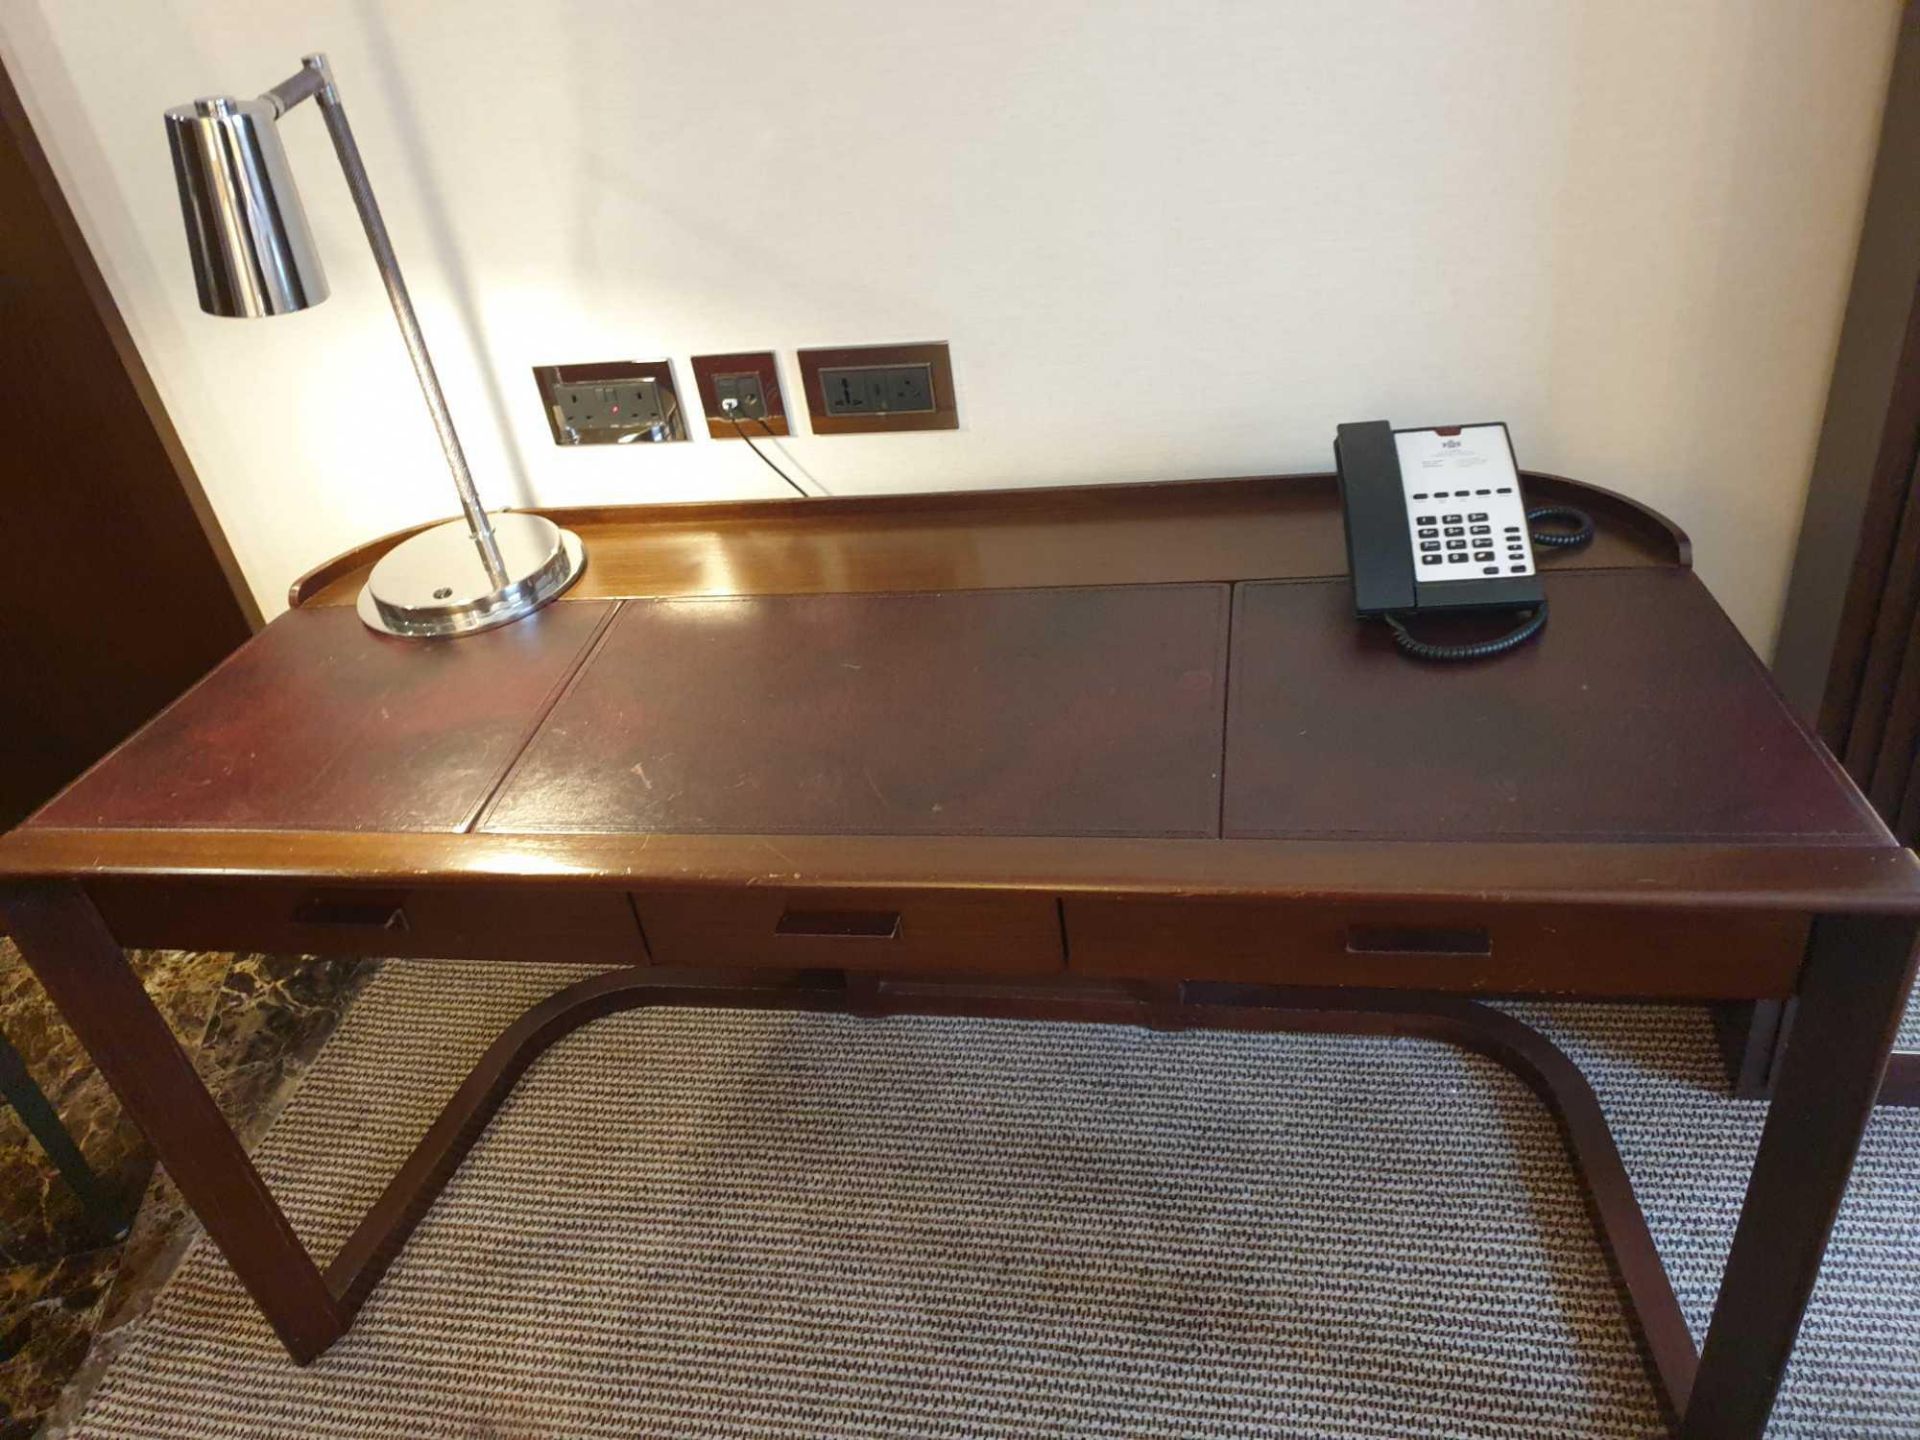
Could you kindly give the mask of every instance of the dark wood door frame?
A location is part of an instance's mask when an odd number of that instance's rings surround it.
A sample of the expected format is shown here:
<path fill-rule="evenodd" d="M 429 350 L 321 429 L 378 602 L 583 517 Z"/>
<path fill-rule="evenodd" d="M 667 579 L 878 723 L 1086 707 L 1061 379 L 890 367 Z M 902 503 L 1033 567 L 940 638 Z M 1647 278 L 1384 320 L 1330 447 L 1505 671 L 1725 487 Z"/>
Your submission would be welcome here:
<path fill-rule="evenodd" d="M 0 694 L 7 695 L 7 744 L 0 748 L 0 828 L 17 820 L 152 715 L 261 625 L 261 616 L 161 399 L 38 141 L 12 78 L 0 67 L 0 328 L 6 383 L 0 387 L 0 516 L 9 536 L 7 564 L 0 568 Z"/>
<path fill-rule="evenodd" d="M 1905 845 L 1920 839 L 1920 7 L 1906 6 L 1891 74 L 1869 200 L 1774 660 L 1776 678 Z M 1738 1093 L 1766 1094 L 1794 1024 L 1790 1004 L 1764 1002 L 1721 1015 L 1721 1034 Z M 1920 1104 L 1920 1054 L 1895 1054 L 1882 1093 L 1882 1103 Z"/>

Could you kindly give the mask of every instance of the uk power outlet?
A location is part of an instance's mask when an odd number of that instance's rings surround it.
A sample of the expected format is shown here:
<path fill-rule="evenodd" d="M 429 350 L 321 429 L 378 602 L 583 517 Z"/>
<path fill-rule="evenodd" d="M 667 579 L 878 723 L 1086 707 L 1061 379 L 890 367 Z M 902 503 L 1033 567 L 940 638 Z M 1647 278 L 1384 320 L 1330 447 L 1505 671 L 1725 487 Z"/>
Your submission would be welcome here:
<path fill-rule="evenodd" d="M 659 385 L 649 378 L 606 384 L 564 384 L 556 387 L 555 399 L 564 428 L 580 435 L 599 430 L 629 430 L 652 427 L 663 422 L 666 416 Z"/>
<path fill-rule="evenodd" d="M 533 377 L 556 445 L 581 446 L 685 441 L 688 435 L 675 389 L 670 362 L 639 360 L 534 366 Z"/>

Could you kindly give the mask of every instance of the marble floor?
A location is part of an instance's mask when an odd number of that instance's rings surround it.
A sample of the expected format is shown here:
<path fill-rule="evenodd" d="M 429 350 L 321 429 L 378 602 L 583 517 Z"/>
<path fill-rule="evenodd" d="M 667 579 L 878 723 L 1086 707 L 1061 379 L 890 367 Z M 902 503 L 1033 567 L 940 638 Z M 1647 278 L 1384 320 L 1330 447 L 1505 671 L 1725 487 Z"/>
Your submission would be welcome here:
<path fill-rule="evenodd" d="M 0 1440 L 15 1440 L 57 1429 L 182 1256 L 196 1229 L 173 1187 L 12 946 L 0 936 L 0 1023 L 121 1210 L 134 1216 L 125 1238 L 109 1239 L 89 1217 L 9 1106 L 0 1106 Z M 264 1130 L 378 963 L 200 952 L 132 952 L 129 958 L 243 1139 L 251 1144 Z"/>

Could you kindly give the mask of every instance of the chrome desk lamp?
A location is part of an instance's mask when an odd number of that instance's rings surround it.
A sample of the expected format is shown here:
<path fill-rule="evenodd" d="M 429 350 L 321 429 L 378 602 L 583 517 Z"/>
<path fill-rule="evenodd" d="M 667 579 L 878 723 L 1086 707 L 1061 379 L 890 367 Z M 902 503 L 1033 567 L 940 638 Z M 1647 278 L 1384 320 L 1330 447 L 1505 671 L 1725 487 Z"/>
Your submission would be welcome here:
<path fill-rule="evenodd" d="M 584 550 L 577 536 L 539 515 L 508 511 L 489 517 L 477 494 L 325 55 L 306 55 L 300 71 L 254 100 L 213 97 L 169 109 L 165 116 L 201 307 L 212 316 L 255 317 L 295 312 L 326 299 L 328 289 L 275 122 L 304 99 L 317 98 L 447 459 L 465 516 L 412 535 L 379 559 L 358 599 L 358 613 L 371 628 L 399 636 L 447 636 L 483 630 L 524 617 L 566 589 L 584 569 Z"/>

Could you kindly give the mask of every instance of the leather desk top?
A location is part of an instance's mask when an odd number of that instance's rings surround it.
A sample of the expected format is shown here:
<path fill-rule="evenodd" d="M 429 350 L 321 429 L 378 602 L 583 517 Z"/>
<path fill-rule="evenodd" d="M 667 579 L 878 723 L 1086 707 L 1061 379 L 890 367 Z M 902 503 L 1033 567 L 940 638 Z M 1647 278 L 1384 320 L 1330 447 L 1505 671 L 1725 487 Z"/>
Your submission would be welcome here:
<path fill-rule="evenodd" d="M 1493 661 L 1438 667 L 1401 658 L 1383 628 L 1352 619 L 1344 577 L 1225 574 L 1211 582 L 566 599 L 524 623 L 458 641 L 418 642 L 373 635 L 347 607 L 325 604 L 289 612 L 0 845 L 0 876 L 210 869 L 299 873 L 432 875 L 445 870 L 538 874 L 650 873 L 620 841 L 676 838 L 657 858 L 676 876 L 750 877 L 756 862 L 720 863 L 730 837 L 809 836 L 808 862 L 845 854 L 848 875 L 878 871 L 856 836 L 945 842 L 916 850 L 928 883 L 1097 884 L 1105 854 L 1115 882 L 1150 885 L 1160 855 L 1168 891 L 1217 882 L 1240 890 L 1297 884 L 1279 858 L 1287 846 L 1399 845 L 1402 860 L 1441 847 L 1679 846 L 1694 859 L 1648 885 L 1730 884 L 1734 856 L 1778 849 L 1741 889 L 1830 890 L 1901 909 L 1920 897 L 1915 868 L 1830 758 L 1786 709 L 1759 663 L 1685 565 L 1642 563 L 1556 570 L 1546 562 L 1552 619 L 1541 641 Z M 316 849 L 315 835 L 366 838 L 364 865 L 344 864 L 344 840 Z M 450 836 L 485 860 L 451 863 Z M 1211 858 L 1169 847 L 1200 840 Z M 1458 858 L 1440 868 L 1467 887 Z M 182 845 L 193 831 L 231 838 Z M 569 836 L 585 847 L 556 865 Z"/>

